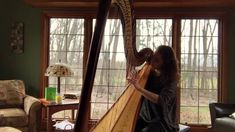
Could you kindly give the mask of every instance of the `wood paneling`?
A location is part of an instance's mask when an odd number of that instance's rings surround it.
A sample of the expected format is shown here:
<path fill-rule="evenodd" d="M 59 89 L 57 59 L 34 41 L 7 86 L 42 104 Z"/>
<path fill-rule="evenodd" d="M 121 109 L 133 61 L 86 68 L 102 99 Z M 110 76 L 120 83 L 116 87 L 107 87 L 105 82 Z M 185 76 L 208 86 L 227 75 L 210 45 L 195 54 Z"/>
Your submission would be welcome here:
<path fill-rule="evenodd" d="M 92 7 L 96 7 L 98 6 L 98 2 L 91 1 L 87 0 L 78 0 L 80 1 L 76 0 L 24 0 L 25 3 L 30 5 L 34 7 L 45 8 L 70 8 L 85 7 L 83 8 Z"/>
<path fill-rule="evenodd" d="M 235 0 L 156 0 L 132 0 L 134 1 L 133 4 L 135 8 L 144 7 L 160 7 L 158 8 L 167 7 L 211 7 L 235 7 Z M 97 7 L 98 5 L 99 0 L 24 0 L 25 2 L 26 3 L 34 7 L 47 8 L 66 8 L 89 7 Z"/>

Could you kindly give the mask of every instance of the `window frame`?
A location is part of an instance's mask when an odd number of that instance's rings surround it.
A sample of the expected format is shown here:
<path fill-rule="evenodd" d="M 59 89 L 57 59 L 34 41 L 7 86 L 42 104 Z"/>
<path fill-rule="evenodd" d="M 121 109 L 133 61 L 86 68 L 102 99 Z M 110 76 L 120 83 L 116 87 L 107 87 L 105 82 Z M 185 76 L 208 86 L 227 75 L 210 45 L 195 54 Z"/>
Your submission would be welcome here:
<path fill-rule="evenodd" d="M 47 12 L 43 12 L 43 17 L 42 26 L 43 24 L 42 31 L 42 44 L 41 48 L 40 65 L 40 92 L 39 97 L 42 98 L 44 97 L 44 88 L 47 86 L 48 82 L 48 77 L 44 76 L 44 74 L 49 63 L 49 45 L 50 23 L 50 18 L 79 18 L 84 19 L 84 45 L 83 50 L 84 52 L 83 57 L 84 55 L 83 62 L 83 67 L 86 67 L 86 63 L 88 56 L 89 48 L 92 35 L 92 20 L 94 16 L 94 13 L 90 14 L 92 13 L 85 11 L 80 12 L 82 13 L 74 12 L 57 12 L 45 11 Z M 83 75 L 84 77 L 85 70 L 83 70 Z"/>
<path fill-rule="evenodd" d="M 214 9 L 210 9 L 206 10 L 206 9 L 201 10 L 189 9 L 165 9 L 139 8 L 135 10 L 135 19 L 152 19 L 167 18 L 172 19 L 173 28 L 172 41 L 172 46 L 176 53 L 177 57 L 180 63 L 180 45 L 176 43 L 180 43 L 180 30 L 181 32 L 180 21 L 182 19 L 187 19 L 214 18 L 219 20 L 219 37 L 220 35 L 219 44 L 219 63 L 218 65 L 219 69 L 218 81 L 219 79 L 218 90 L 218 102 L 226 103 L 228 98 L 227 97 L 228 93 L 227 92 L 227 51 L 227 28 L 228 22 L 227 17 L 227 13 L 223 11 Z M 40 98 L 44 97 L 44 88 L 48 83 L 48 79 L 44 75 L 46 69 L 48 64 L 48 60 L 49 54 L 48 55 L 49 47 L 49 22 L 50 18 L 81 18 L 85 19 L 84 21 L 85 25 L 84 38 L 84 53 L 83 66 L 86 67 L 86 63 L 88 55 L 90 43 L 92 35 L 92 21 L 95 17 L 95 10 L 92 8 L 89 12 L 86 8 L 86 10 L 76 11 L 47 11 L 43 12 L 42 29 L 42 41 L 40 61 Z M 180 115 L 179 106 L 180 108 L 180 103 L 178 103 L 177 106 L 178 107 L 177 112 L 177 119 L 179 120 Z M 180 89 L 179 87 L 176 94 L 180 95 Z M 203 125 L 198 125 L 192 124 L 192 126 L 205 126 Z M 180 97 L 179 95 L 177 100 L 180 102 Z"/>

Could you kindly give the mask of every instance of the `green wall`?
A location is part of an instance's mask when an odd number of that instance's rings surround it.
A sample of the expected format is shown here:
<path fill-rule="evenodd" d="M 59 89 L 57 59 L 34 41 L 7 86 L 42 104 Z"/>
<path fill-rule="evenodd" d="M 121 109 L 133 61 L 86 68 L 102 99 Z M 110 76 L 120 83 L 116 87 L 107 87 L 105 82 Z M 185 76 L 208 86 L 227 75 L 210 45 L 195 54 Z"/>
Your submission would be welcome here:
<path fill-rule="evenodd" d="M 25 81 L 27 90 L 26 92 L 31 95 L 35 96 L 39 96 L 39 89 L 40 75 L 39 77 L 40 69 L 40 54 L 41 32 L 41 10 L 33 8 L 25 4 L 24 4 L 23 0 L 4 0 L 0 6 L 0 16 L 1 20 L 0 29 L 0 73 L 0 79 L 21 79 Z M 234 75 L 235 71 L 235 62 L 234 58 L 235 52 L 235 10 L 229 10 L 229 23 L 228 30 L 229 28 L 228 37 L 228 50 L 227 48 L 228 54 L 228 101 L 231 103 L 235 103 L 235 79 Z M 12 23 L 18 21 L 24 23 L 25 28 L 25 32 L 24 36 L 25 40 L 24 43 L 25 45 L 23 54 L 15 54 L 11 53 L 10 44 L 9 46 L 10 38 L 10 27 Z"/>
<path fill-rule="evenodd" d="M 41 32 L 41 10 L 33 8 L 27 5 L 21 0 L 4 0 L 4 2 L 1 2 L 0 9 L 0 16 L 1 20 L 0 29 L 0 70 L 0 79 L 20 79 L 24 80 L 26 86 L 26 90 L 27 94 L 32 95 L 38 97 L 39 95 L 39 86 L 40 58 L 40 54 Z M 20 54 L 15 54 L 11 53 L 10 42 L 10 30 L 12 22 L 24 22 L 24 53 Z"/>

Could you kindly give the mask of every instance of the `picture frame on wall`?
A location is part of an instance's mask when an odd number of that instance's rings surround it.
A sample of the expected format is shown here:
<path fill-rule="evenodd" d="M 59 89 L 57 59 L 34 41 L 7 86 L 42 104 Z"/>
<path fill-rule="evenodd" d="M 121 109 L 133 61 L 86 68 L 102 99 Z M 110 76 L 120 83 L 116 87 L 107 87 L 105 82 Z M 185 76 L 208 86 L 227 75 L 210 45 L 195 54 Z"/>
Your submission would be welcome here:
<path fill-rule="evenodd" d="M 12 22 L 11 29 L 10 41 L 11 51 L 12 53 L 19 54 L 24 52 L 24 23 L 22 22 L 14 22 L 13 24 Z"/>

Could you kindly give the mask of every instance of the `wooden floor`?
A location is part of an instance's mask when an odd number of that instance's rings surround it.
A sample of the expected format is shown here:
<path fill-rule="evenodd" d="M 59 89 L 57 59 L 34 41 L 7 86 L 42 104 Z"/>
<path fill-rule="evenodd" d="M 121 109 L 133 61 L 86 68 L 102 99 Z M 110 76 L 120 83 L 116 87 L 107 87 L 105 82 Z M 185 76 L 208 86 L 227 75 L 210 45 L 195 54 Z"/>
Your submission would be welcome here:
<path fill-rule="evenodd" d="M 209 128 L 192 128 L 191 127 L 190 132 L 211 132 L 213 131 Z M 55 132 L 74 132 L 72 131 L 67 131 L 55 130 L 57 131 L 52 131 Z M 39 132 L 48 132 L 46 130 L 42 130 Z"/>
<path fill-rule="evenodd" d="M 212 132 L 212 129 L 210 127 L 204 126 L 191 126 L 190 132 Z M 42 125 L 41 128 L 40 132 L 46 132 L 46 122 L 42 122 L 44 123 L 40 125 Z M 74 132 L 72 131 L 63 131 L 59 130 L 61 131 L 57 130 L 52 132 Z M 90 125 L 89 128 L 93 127 L 92 126 L 91 124 L 95 124 L 96 123 L 91 123 L 90 121 Z M 97 121 L 92 121 L 95 122 Z"/>

